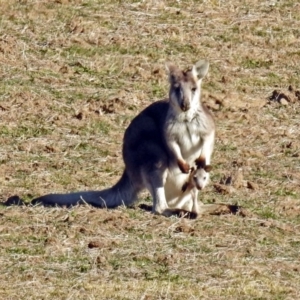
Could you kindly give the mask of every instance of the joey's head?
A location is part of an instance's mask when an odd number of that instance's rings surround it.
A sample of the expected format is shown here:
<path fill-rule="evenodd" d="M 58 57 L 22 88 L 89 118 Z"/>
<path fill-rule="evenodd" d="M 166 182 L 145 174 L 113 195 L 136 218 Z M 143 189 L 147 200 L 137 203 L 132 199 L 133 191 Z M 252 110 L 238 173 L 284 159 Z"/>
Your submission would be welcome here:
<path fill-rule="evenodd" d="M 201 190 L 205 188 L 209 181 L 209 172 L 211 171 L 211 167 L 210 165 L 206 165 L 208 166 L 198 168 L 194 170 L 192 175 L 193 183 L 198 190 Z"/>
<path fill-rule="evenodd" d="M 169 101 L 178 112 L 186 112 L 193 108 L 197 109 L 200 103 L 201 85 L 202 80 L 208 72 L 209 66 L 208 62 L 201 60 L 196 63 L 190 70 L 184 71 L 181 70 L 176 66 L 171 63 L 166 65 L 169 75 L 170 88 L 169 95 Z"/>

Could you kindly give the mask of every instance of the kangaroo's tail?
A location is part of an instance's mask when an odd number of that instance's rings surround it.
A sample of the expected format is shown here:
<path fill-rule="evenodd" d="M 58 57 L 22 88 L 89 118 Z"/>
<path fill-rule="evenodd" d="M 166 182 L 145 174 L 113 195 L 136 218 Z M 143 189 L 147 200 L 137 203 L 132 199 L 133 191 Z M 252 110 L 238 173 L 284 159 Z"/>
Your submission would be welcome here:
<path fill-rule="evenodd" d="M 31 201 L 31 204 L 34 205 L 40 204 L 44 206 L 66 206 L 68 207 L 86 203 L 99 208 L 114 208 L 122 205 L 129 206 L 136 201 L 138 192 L 132 183 L 125 170 L 121 178 L 113 187 L 99 191 L 86 191 L 70 193 L 62 194 L 49 194 L 36 198 Z M 24 203 L 20 198 L 18 204 L 16 203 L 16 199 L 13 199 L 14 201 L 7 200 L 4 204 L 9 205 L 16 204 L 21 205 Z M 13 196 L 16 198 L 18 196 Z"/>

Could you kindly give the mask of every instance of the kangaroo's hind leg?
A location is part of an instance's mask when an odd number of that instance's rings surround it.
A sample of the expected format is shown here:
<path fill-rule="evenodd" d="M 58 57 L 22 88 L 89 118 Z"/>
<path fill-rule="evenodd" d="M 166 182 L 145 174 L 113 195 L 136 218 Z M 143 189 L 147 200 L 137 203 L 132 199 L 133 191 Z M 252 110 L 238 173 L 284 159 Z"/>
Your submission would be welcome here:
<path fill-rule="evenodd" d="M 168 205 L 166 199 L 164 186 L 166 181 L 167 175 L 167 167 L 163 160 L 160 160 L 150 167 L 152 169 L 147 168 L 142 170 L 142 176 L 145 187 L 148 189 L 153 199 L 153 205 L 152 212 L 158 214 L 164 215 L 168 209 Z"/>

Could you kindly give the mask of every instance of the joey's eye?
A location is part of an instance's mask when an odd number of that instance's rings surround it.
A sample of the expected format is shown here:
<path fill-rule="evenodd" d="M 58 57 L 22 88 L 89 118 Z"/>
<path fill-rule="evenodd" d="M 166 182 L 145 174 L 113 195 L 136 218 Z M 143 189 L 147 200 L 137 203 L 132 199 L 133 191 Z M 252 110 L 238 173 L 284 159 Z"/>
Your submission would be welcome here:
<path fill-rule="evenodd" d="M 194 94 L 195 93 L 197 89 L 196 87 L 192 87 L 191 90 Z"/>

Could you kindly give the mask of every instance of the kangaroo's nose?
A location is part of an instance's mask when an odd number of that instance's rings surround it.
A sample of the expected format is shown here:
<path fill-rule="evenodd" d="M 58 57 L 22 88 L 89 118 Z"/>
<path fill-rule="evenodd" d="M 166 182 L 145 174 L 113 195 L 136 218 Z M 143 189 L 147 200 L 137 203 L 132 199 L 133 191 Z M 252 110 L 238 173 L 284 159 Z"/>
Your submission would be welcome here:
<path fill-rule="evenodd" d="M 188 111 L 190 108 L 190 103 L 187 101 L 183 101 L 181 105 L 182 112 L 183 111 Z"/>

